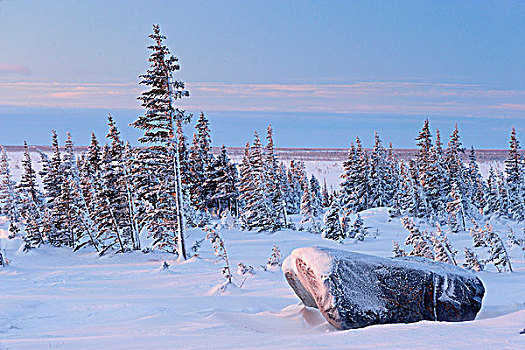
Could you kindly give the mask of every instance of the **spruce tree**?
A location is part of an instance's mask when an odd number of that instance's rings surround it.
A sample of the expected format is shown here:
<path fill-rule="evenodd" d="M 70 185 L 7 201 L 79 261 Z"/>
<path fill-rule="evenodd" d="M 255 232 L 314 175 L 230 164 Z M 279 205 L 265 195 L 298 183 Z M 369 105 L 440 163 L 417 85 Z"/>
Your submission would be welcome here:
<path fill-rule="evenodd" d="M 330 196 L 328 188 L 326 183 L 326 179 L 325 177 L 323 181 L 322 194 L 321 192 L 322 198 L 322 206 L 325 208 L 330 206 Z"/>
<path fill-rule="evenodd" d="M 135 159 L 138 164 L 133 174 L 135 185 L 141 199 L 147 201 L 142 217 L 147 222 L 146 226 L 154 236 L 156 246 L 169 251 L 176 251 L 181 259 L 186 259 L 186 252 L 184 242 L 183 198 L 179 152 L 179 144 L 175 130 L 175 125 L 179 120 L 181 124 L 189 121 L 192 116 L 175 106 L 175 101 L 189 95 L 182 81 L 173 80 L 173 72 L 179 70 L 178 58 L 171 56 L 168 48 L 164 45 L 163 41 L 166 37 L 160 34 L 160 29 L 158 25 L 153 25 L 153 33 L 149 36 L 155 43 L 147 48 L 152 51 L 149 60 L 150 66 L 146 73 L 141 78 L 140 84 L 147 86 L 149 90 L 144 92 L 138 97 L 146 111 L 132 125 L 137 128 L 144 131 L 144 135 L 139 138 L 139 142 L 149 145 L 137 154 Z"/>
<path fill-rule="evenodd" d="M 128 181 L 126 161 L 124 157 L 124 143 L 120 138 L 120 134 L 114 120 L 111 115 L 108 115 L 108 134 L 105 136 L 111 140 L 111 145 L 104 148 L 104 152 L 101 163 L 101 175 L 103 182 L 102 193 L 100 194 L 111 208 L 111 213 L 114 218 L 111 225 L 111 231 L 121 235 L 120 240 L 123 244 L 121 250 L 125 251 L 128 245 L 132 245 L 136 249 L 137 245 L 138 233 L 133 224 L 133 215 L 130 201 L 132 200 Z"/>
<path fill-rule="evenodd" d="M 243 228 L 250 230 L 255 229 L 259 231 L 270 230 L 274 230 L 277 228 L 271 214 L 271 202 L 267 192 L 267 180 L 265 176 L 262 148 L 258 134 L 255 132 L 253 145 L 251 147 L 248 142 L 245 149 L 245 153 L 241 167 L 241 175 L 239 187 L 240 194 L 239 198 L 242 204 L 241 211 L 241 219 Z"/>
<path fill-rule="evenodd" d="M 475 252 L 469 248 L 465 247 L 464 250 L 465 257 L 465 261 L 463 264 L 464 267 L 475 271 L 483 271 L 484 267 L 484 265 L 480 261 L 477 256 Z"/>
<path fill-rule="evenodd" d="M 493 263 L 499 272 L 506 271 L 508 267 L 510 272 L 513 272 L 510 257 L 508 253 L 507 249 L 503 241 L 499 235 L 495 232 L 493 228 L 490 224 L 486 223 L 485 228 L 485 235 L 489 243 L 489 257 L 485 260 L 485 264 L 488 263 Z"/>
<path fill-rule="evenodd" d="M 21 220 L 20 205 L 20 199 L 16 191 L 16 182 L 12 180 L 10 167 L 8 157 L 5 148 L 1 145 L 0 164 L 0 199 L 1 213 L 6 216 L 9 221 L 9 230 L 11 234 L 16 234 L 18 231 L 18 224 Z"/>
<path fill-rule="evenodd" d="M 205 179 L 209 177 L 210 170 L 212 171 L 211 166 L 213 161 L 213 157 L 211 153 L 211 140 L 208 120 L 205 116 L 202 111 L 195 127 L 196 131 L 193 138 L 189 153 L 190 167 L 190 177 L 191 181 L 190 190 L 191 201 L 195 207 L 204 212 L 209 205 L 211 195 L 214 190 L 213 188 L 209 188 L 205 185 Z"/>
<path fill-rule="evenodd" d="M 38 206 L 41 202 L 41 196 L 38 190 L 38 186 L 36 180 L 36 173 L 33 167 L 28 146 L 26 141 L 24 141 L 24 153 L 22 161 L 22 166 L 23 170 L 20 181 L 17 187 L 20 192 L 26 192 L 29 196 L 32 201 Z"/>
<path fill-rule="evenodd" d="M 357 148 L 352 156 L 352 149 L 349 153 L 349 158 L 344 165 L 348 170 L 343 174 L 343 180 L 341 183 L 341 196 L 340 201 L 343 209 L 352 212 L 358 212 L 369 208 L 371 197 L 371 193 L 369 173 L 369 161 L 366 152 L 363 148 L 359 136 L 356 139 Z"/>
<path fill-rule="evenodd" d="M 312 212 L 314 217 L 319 217 L 323 215 L 323 207 L 322 202 L 323 202 L 320 185 L 319 182 L 316 177 L 312 174 L 311 178 L 310 179 L 310 188 L 312 199 L 311 197 L 312 205 Z"/>
<path fill-rule="evenodd" d="M 505 161 L 505 167 L 506 181 L 508 208 L 507 206 L 508 216 L 511 218 L 520 221 L 525 219 L 525 184 L 522 183 L 523 179 L 522 173 L 524 170 L 524 165 L 519 153 L 520 145 L 516 135 L 515 129 L 513 126 L 509 143 L 509 149 L 507 158 Z"/>
<path fill-rule="evenodd" d="M 336 197 L 332 202 L 328 210 L 324 216 L 324 222 L 323 237 L 329 239 L 341 242 L 346 238 L 346 233 L 343 229 L 343 227 L 341 224 L 341 208 Z"/>
<path fill-rule="evenodd" d="M 53 129 L 52 134 L 52 143 L 51 145 L 53 152 L 51 159 L 47 161 L 42 160 L 43 164 L 43 168 L 40 174 L 44 191 L 44 195 L 47 204 L 50 209 L 52 208 L 57 197 L 59 196 L 62 179 L 61 168 L 61 164 L 62 162 L 57 135 Z"/>
<path fill-rule="evenodd" d="M 392 241 L 393 243 L 393 249 L 394 257 L 404 257 L 407 255 L 405 251 L 401 248 L 398 242 L 394 241 Z"/>
<path fill-rule="evenodd" d="M 274 151 L 273 132 L 271 125 L 268 125 L 267 130 L 267 144 L 264 149 L 265 153 L 264 157 L 265 165 L 265 170 L 268 187 L 268 193 L 270 204 L 271 215 L 274 220 L 275 227 L 286 226 L 288 223 L 285 200 L 283 194 L 278 161 Z"/>
<path fill-rule="evenodd" d="M 303 193 L 303 195 L 301 199 L 301 210 L 302 222 L 310 222 L 314 220 L 314 210 L 312 204 L 313 197 L 312 194 L 311 188 L 309 185 Z"/>
<path fill-rule="evenodd" d="M 467 217 L 465 208 L 466 204 L 463 197 L 459 191 L 456 183 L 454 183 L 450 194 L 451 200 L 447 204 L 447 210 L 449 217 L 448 221 L 450 228 L 453 232 L 457 232 L 461 230 L 465 230 L 466 226 L 466 219 Z"/>
<path fill-rule="evenodd" d="M 375 142 L 370 157 L 370 184 L 371 200 L 370 207 L 378 207 L 391 206 L 394 192 L 393 183 L 390 172 L 390 168 L 387 157 L 387 153 L 382 144 L 382 142 L 377 132 L 375 132 Z"/>
<path fill-rule="evenodd" d="M 484 200 L 485 205 L 483 211 L 484 215 L 489 215 L 497 212 L 499 208 L 498 197 L 498 183 L 496 173 L 493 167 L 491 165 L 489 172 L 485 189 Z"/>
<path fill-rule="evenodd" d="M 434 260 L 441 262 L 449 263 L 450 264 L 457 265 L 455 255 L 458 252 L 453 249 L 451 244 L 446 235 L 442 230 L 440 225 L 437 223 L 437 230 L 433 235 L 432 233 L 431 239 L 433 243 L 434 251 L 435 255 Z"/>
<path fill-rule="evenodd" d="M 426 232 L 421 232 L 418 226 L 414 224 L 413 220 L 406 217 L 405 216 L 402 220 L 403 227 L 409 231 L 410 235 L 406 238 L 405 245 L 410 245 L 413 247 L 412 251 L 407 255 L 411 256 L 415 256 L 424 257 L 433 260 L 434 256 L 431 246 L 430 241 Z"/>
<path fill-rule="evenodd" d="M 477 162 L 475 151 L 472 146 L 469 155 L 469 161 L 467 173 L 467 180 L 468 194 L 470 198 L 470 202 L 479 210 L 477 211 L 482 211 L 485 206 L 485 197 L 486 189 L 485 184 L 481 175 L 479 171 L 479 166 Z"/>
<path fill-rule="evenodd" d="M 365 231 L 364 223 L 359 213 L 358 213 L 355 220 L 354 221 L 350 227 L 348 234 L 348 237 L 353 238 L 357 239 L 355 240 L 363 241 L 366 234 L 366 229 Z"/>
<path fill-rule="evenodd" d="M 235 211 L 238 193 L 237 186 L 237 169 L 231 162 L 228 156 L 226 147 L 223 145 L 221 148 L 221 152 L 212 163 L 211 169 L 207 178 L 205 181 L 205 187 L 212 189 L 210 199 L 210 203 L 221 213 L 225 210 Z"/>

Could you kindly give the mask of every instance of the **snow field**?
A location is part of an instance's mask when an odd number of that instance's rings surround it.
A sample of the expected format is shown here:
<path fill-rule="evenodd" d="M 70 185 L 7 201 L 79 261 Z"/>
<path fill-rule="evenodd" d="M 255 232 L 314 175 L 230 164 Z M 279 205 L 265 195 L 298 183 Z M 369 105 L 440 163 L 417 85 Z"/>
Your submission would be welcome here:
<path fill-rule="evenodd" d="M 219 288 L 225 281 L 220 272 L 221 262 L 216 262 L 210 242 L 204 241 L 196 256 L 186 261 L 173 260 L 173 255 L 156 252 L 146 254 L 136 252 L 98 257 L 90 248 L 74 253 L 69 249 L 44 246 L 26 253 L 19 252 L 20 240 L 7 240 L 5 230 L 0 231 L 1 243 L 11 264 L 0 270 L 0 349 L 40 349 L 45 348 L 78 349 L 315 349 L 325 348 L 346 349 L 410 348 L 415 349 L 519 349 L 525 346 L 525 335 L 519 334 L 525 326 L 525 261 L 523 252 L 515 247 L 510 250 L 515 274 L 498 274 L 494 268 L 478 273 L 486 288 L 482 309 L 475 321 L 461 323 L 423 322 L 412 324 L 381 325 L 346 331 L 336 331 L 324 319 L 318 310 L 304 307 L 286 282 L 280 269 L 263 270 L 259 265 L 265 265 L 273 244 L 277 244 L 285 258 L 294 248 L 317 245 L 381 256 L 391 256 L 392 240 L 403 243 L 408 233 L 402 227 L 399 219 L 389 219 L 386 210 L 379 208 L 362 212 L 363 219 L 370 232 L 380 231 L 376 238 L 368 237 L 362 243 L 347 239 L 343 245 L 304 231 L 283 230 L 272 234 L 225 230 L 219 231 L 226 243 L 233 273 L 237 270 L 236 264 L 241 261 L 255 268 L 255 275 L 235 276 L 234 283 L 242 288 L 229 285 L 223 293 Z M 463 246 L 471 246 L 471 239 L 466 231 L 448 236 L 462 261 Z M 206 236 L 199 228 L 188 231 L 188 245 Z M 507 222 L 493 222 L 495 229 L 505 232 Z M 169 270 L 160 268 L 165 260 L 170 264 Z M 520 232 L 522 228 L 514 224 L 515 231 Z"/>

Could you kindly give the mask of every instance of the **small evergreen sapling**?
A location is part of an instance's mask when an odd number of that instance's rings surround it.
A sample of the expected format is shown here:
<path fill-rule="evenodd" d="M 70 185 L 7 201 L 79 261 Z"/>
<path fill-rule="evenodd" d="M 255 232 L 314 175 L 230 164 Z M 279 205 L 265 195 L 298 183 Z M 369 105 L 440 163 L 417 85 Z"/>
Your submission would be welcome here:
<path fill-rule="evenodd" d="M 489 244 L 489 257 L 485 261 L 485 263 L 493 263 L 499 272 L 506 271 L 508 266 L 509 271 L 513 273 L 510 257 L 503 241 L 499 236 L 493 229 L 491 225 L 487 223 L 486 226 L 486 234 L 488 238 Z"/>
<path fill-rule="evenodd" d="M 453 249 L 451 244 L 446 235 L 442 230 L 440 225 L 437 223 L 437 231 L 431 235 L 431 239 L 433 243 L 435 255 L 434 260 L 451 264 L 458 266 L 455 259 L 455 254 L 458 252 Z"/>
<path fill-rule="evenodd" d="M 470 234 L 470 235 L 473 239 L 473 246 L 476 247 L 486 247 L 488 243 L 487 242 L 483 229 L 480 227 L 476 221 L 472 219 L 471 221 L 473 225 L 474 226 L 469 228 Z"/>
<path fill-rule="evenodd" d="M 323 237 L 328 239 L 335 240 L 341 242 L 346 238 L 346 234 L 341 223 L 340 208 L 337 198 L 334 198 L 328 210 L 324 216 L 324 222 Z"/>
<path fill-rule="evenodd" d="M 410 218 L 405 217 L 401 219 L 403 225 L 410 233 L 405 242 L 405 245 L 412 245 L 413 247 L 412 251 L 407 255 L 412 256 L 418 256 L 427 258 L 433 260 L 434 256 L 428 237 L 427 232 L 421 232 L 418 227 Z"/>
<path fill-rule="evenodd" d="M 403 257 L 407 256 L 407 254 L 400 246 L 398 242 L 394 241 L 392 241 L 393 243 L 393 249 L 394 257 Z"/>
<path fill-rule="evenodd" d="M 253 275 L 255 274 L 253 266 L 244 264 L 243 262 L 239 262 L 237 265 L 238 268 L 237 273 L 239 275 L 247 275 L 245 274 Z"/>
<path fill-rule="evenodd" d="M 508 242 L 509 246 L 513 247 L 514 246 L 521 247 L 525 246 L 525 239 L 522 237 L 517 237 L 513 229 L 509 227 L 508 226 L 508 230 L 509 230 L 507 234 Z"/>
<path fill-rule="evenodd" d="M 216 255 L 218 261 L 223 261 L 224 265 L 221 270 L 222 274 L 227 280 L 226 284 L 222 286 L 221 290 L 225 290 L 228 284 L 232 284 L 232 277 L 229 260 L 227 252 L 224 241 L 216 230 L 208 227 L 206 227 L 205 230 L 207 233 L 206 239 L 210 240 L 214 249 L 214 255 Z"/>
<path fill-rule="evenodd" d="M 265 270 L 274 268 L 282 265 L 282 256 L 280 251 L 279 246 L 278 246 L 274 244 L 272 250 L 272 252 L 267 261 Z"/>
<path fill-rule="evenodd" d="M 483 263 L 479 260 L 475 252 L 469 248 L 465 247 L 464 249 L 465 257 L 465 261 L 463 264 L 464 268 L 471 269 L 477 271 L 481 271 L 485 268 L 484 267 Z"/>
<path fill-rule="evenodd" d="M 366 234 L 366 230 L 364 226 L 364 223 L 359 213 L 357 216 L 355 220 L 350 227 L 348 236 L 351 238 L 355 238 L 356 240 L 363 241 Z"/>

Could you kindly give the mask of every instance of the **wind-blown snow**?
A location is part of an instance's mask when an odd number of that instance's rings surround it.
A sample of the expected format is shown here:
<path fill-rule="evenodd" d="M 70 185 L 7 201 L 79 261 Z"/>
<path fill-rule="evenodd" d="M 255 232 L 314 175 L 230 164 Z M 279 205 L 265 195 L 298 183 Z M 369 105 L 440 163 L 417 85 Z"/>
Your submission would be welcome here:
<path fill-rule="evenodd" d="M 26 253 L 18 252 L 21 240 L 7 240 L 5 230 L 0 231 L 1 242 L 11 263 L 7 268 L 0 268 L 0 349 L 214 349 L 271 348 L 316 349 L 320 348 L 343 349 L 355 348 L 366 349 L 420 348 L 431 349 L 453 348 L 468 349 L 511 349 L 524 348 L 525 336 L 518 333 L 525 327 L 525 261 L 521 250 L 511 248 L 515 273 L 499 274 L 493 269 L 477 274 L 483 281 L 486 291 L 482 309 L 475 321 L 462 323 L 422 322 L 411 324 L 379 325 L 356 330 L 336 331 L 324 319 L 318 310 L 304 307 L 286 281 L 280 269 L 265 271 L 258 266 L 265 264 L 274 244 L 278 244 L 283 256 L 288 256 L 294 248 L 320 245 L 386 257 L 391 255 L 392 239 L 403 242 L 407 234 L 397 218 L 390 222 L 385 209 L 372 209 L 362 213 L 365 224 L 373 232 L 379 231 L 379 236 L 355 243 L 351 240 L 338 244 L 307 232 L 281 231 L 272 234 L 223 230 L 219 231 L 226 243 L 233 270 L 239 261 L 255 267 L 256 275 L 235 276 L 236 286 L 229 286 L 223 294 L 218 287 L 225 282 L 209 242 L 204 242 L 196 257 L 184 262 L 174 260 L 172 255 L 161 253 L 144 254 L 137 252 L 99 257 L 88 249 L 74 253 L 66 248 L 43 247 Z M 457 251 L 472 243 L 467 233 L 449 236 Z M 200 230 L 189 230 L 189 246 L 206 235 Z M 503 231 L 507 222 L 502 222 L 494 227 Z M 160 269 L 165 260 L 170 264 L 169 269 Z"/>

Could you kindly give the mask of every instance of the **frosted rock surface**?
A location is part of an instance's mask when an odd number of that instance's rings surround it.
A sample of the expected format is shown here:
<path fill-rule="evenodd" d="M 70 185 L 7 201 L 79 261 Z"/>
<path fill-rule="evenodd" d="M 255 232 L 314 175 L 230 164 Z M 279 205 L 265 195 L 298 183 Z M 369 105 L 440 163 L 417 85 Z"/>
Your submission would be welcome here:
<path fill-rule="evenodd" d="M 296 248 L 283 264 L 283 271 L 289 284 L 305 305 L 318 308 L 330 324 L 339 329 L 351 329 L 376 324 L 417 322 L 423 320 L 446 321 L 462 321 L 473 320 L 480 309 L 485 290 L 483 284 L 473 273 L 451 265 L 432 261 L 424 258 L 409 257 L 397 258 L 383 258 L 357 253 L 320 247 Z"/>

